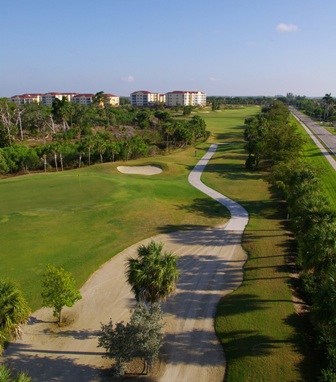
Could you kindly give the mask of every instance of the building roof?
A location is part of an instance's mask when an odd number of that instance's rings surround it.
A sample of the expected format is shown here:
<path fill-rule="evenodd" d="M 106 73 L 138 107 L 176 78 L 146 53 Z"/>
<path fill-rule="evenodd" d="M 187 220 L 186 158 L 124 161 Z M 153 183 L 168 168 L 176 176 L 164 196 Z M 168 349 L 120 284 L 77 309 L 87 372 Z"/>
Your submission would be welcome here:
<path fill-rule="evenodd" d="M 74 98 L 78 98 L 85 97 L 87 98 L 96 96 L 94 95 L 96 94 L 86 93 L 84 94 L 76 94 L 72 97 Z"/>
<path fill-rule="evenodd" d="M 194 94 L 199 94 L 197 93 L 206 94 L 200 91 L 184 91 L 176 90 L 174 91 L 165 93 L 168 94 L 187 94 L 185 93 Z"/>
<path fill-rule="evenodd" d="M 12 96 L 11 99 L 16 98 L 28 99 L 35 98 L 39 96 L 41 96 L 41 94 L 37 93 L 39 94 L 25 94 Z"/>
<path fill-rule="evenodd" d="M 139 93 L 148 94 L 157 94 L 149 91 L 144 90 L 140 90 L 138 91 L 132 92 L 131 94 Z"/>
<path fill-rule="evenodd" d="M 49 93 L 44 93 L 43 96 L 50 95 L 54 96 L 59 95 L 66 96 L 64 95 L 69 95 L 73 96 L 77 94 L 76 92 L 47 92 Z"/>

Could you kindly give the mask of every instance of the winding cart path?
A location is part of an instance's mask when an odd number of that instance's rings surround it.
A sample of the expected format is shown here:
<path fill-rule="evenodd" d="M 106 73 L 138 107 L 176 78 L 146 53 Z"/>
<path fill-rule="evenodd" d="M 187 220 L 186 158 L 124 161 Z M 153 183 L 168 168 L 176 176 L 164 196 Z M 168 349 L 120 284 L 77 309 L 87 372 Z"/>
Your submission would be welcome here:
<path fill-rule="evenodd" d="M 214 332 L 214 318 L 216 306 L 220 298 L 238 287 L 242 280 L 242 270 L 247 256 L 241 246 L 242 233 L 248 221 L 247 211 L 238 204 L 203 184 L 200 179 L 202 173 L 206 165 L 216 151 L 218 145 L 213 145 L 189 175 L 189 183 L 228 208 L 231 213 L 231 219 L 225 225 L 200 231 L 186 231 L 158 235 L 131 246 L 106 263 L 92 275 L 81 290 L 83 298 L 72 309 L 63 311 L 70 321 L 66 327 L 58 328 L 50 322 L 52 317 L 50 309 L 40 309 L 33 314 L 29 323 L 24 329 L 24 336 L 20 341 L 11 344 L 4 354 L 4 360 L 19 370 L 26 370 L 34 381 L 101 381 L 104 377 L 102 370 L 108 368 L 110 362 L 101 357 L 101 349 L 97 347 L 97 337 L 101 321 L 105 323 L 111 318 L 115 322 L 128 320 L 135 302 L 125 278 L 125 262 L 128 257 L 134 256 L 139 245 L 146 244 L 152 239 L 163 242 L 166 250 L 172 251 L 180 257 L 179 266 L 181 274 L 175 295 L 170 297 L 165 304 L 165 344 L 162 351 L 164 367 L 159 381 L 164 382 L 198 381 L 203 382 L 223 382 L 225 370 L 225 356 Z"/>

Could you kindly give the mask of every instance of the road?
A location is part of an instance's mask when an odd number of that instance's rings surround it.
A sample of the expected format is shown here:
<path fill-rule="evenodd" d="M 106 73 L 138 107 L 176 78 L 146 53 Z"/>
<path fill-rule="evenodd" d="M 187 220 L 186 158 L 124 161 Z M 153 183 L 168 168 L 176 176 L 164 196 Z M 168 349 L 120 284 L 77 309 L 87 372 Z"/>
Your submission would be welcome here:
<path fill-rule="evenodd" d="M 306 130 L 307 132 L 319 148 L 331 165 L 336 171 L 336 162 L 330 153 L 336 156 L 336 136 L 331 133 L 311 119 L 293 107 L 290 106 L 289 109 L 291 112 Z M 321 144 L 322 141 L 326 148 Z"/>

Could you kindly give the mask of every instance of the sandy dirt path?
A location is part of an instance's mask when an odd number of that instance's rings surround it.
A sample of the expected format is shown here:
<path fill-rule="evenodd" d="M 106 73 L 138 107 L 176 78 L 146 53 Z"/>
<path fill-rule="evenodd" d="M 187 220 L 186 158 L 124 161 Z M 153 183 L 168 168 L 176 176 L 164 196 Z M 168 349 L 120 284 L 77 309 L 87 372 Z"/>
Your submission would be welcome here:
<path fill-rule="evenodd" d="M 163 242 L 166 250 L 171 250 L 180 257 L 179 266 L 182 273 L 174 296 L 170 297 L 164 307 L 165 313 L 165 343 L 162 350 L 164 365 L 160 382 L 200 381 L 223 382 L 225 370 L 225 357 L 214 331 L 214 317 L 216 306 L 220 297 L 238 287 L 242 280 L 242 268 L 247 256 L 240 246 L 242 233 L 248 220 L 247 212 L 236 203 L 204 185 L 199 179 L 210 157 L 215 153 L 217 146 L 212 144 L 207 154 L 203 157 L 189 176 L 190 183 L 229 208 L 233 217 L 225 226 L 199 231 L 191 231 L 157 235 L 140 243 L 147 243 L 152 239 Z M 19 370 L 26 370 L 34 381 L 104 381 L 104 369 L 109 368 L 110 362 L 102 358 L 102 349 L 97 348 L 97 337 L 101 322 L 107 323 L 110 317 L 115 322 L 129 319 L 131 309 L 136 305 L 124 276 L 126 259 L 131 256 L 135 256 L 139 242 L 116 256 L 97 270 L 81 289 L 83 298 L 73 308 L 63 310 L 69 322 L 67 326 L 59 328 L 54 324 L 51 309 L 42 308 L 33 314 L 29 324 L 24 329 L 24 335 L 22 339 L 10 345 L 4 354 L 4 360 Z"/>

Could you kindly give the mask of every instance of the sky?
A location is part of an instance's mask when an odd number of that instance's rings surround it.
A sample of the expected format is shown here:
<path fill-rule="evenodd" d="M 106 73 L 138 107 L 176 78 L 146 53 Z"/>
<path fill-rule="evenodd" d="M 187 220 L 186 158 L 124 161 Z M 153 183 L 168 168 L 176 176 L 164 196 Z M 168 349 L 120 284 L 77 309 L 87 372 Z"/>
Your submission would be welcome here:
<path fill-rule="evenodd" d="M 116 0 L 9 0 L 0 0 L 0 97 L 26 93 L 68 92 L 91 93 L 102 91 L 120 96 L 129 96 L 132 91 L 143 90 L 164 93 L 175 90 L 204 91 L 207 95 L 228 96 L 266 96 L 285 95 L 289 92 L 308 97 L 323 96 L 327 93 L 336 94 L 336 0 Z"/>

